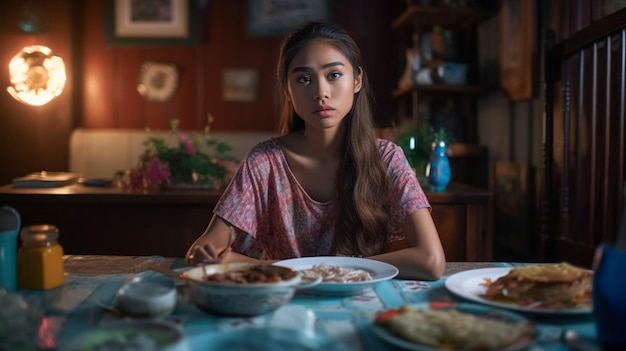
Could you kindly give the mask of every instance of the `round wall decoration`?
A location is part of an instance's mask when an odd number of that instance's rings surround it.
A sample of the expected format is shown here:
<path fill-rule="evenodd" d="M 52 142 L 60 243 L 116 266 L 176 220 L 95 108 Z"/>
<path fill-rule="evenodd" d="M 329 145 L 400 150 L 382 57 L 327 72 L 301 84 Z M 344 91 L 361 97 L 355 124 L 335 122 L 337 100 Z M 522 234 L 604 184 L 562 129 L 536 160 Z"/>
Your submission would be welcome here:
<path fill-rule="evenodd" d="M 171 98 L 175 92 L 178 86 L 179 75 L 177 67 L 173 64 L 168 64 L 152 62 L 147 62 L 142 64 L 140 72 L 139 82 L 137 88 L 139 94 L 149 101 L 163 102 Z"/>

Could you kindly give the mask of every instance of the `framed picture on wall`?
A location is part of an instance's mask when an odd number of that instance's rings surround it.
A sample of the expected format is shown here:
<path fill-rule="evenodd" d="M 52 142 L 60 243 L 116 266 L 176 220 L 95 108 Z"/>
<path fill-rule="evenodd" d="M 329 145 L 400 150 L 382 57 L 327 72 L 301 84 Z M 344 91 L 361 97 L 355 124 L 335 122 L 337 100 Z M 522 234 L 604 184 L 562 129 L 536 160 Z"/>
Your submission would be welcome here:
<path fill-rule="evenodd" d="M 315 20 L 324 21 L 329 20 L 330 16 L 329 4 L 329 0 L 248 0 L 248 24 L 247 33 L 251 36 L 281 36 L 300 25 L 306 22 Z"/>
<path fill-rule="evenodd" d="M 199 42 L 198 24 L 199 14 L 198 2 L 194 0 L 145 0 L 141 1 L 121 0 L 104 1 L 105 11 L 105 20 L 106 42 L 111 45 L 191 45 Z"/>
<path fill-rule="evenodd" d="M 228 69 L 223 71 L 222 92 L 222 97 L 224 101 L 252 102 L 252 101 L 256 100 L 259 82 L 259 71 L 252 69 Z"/>

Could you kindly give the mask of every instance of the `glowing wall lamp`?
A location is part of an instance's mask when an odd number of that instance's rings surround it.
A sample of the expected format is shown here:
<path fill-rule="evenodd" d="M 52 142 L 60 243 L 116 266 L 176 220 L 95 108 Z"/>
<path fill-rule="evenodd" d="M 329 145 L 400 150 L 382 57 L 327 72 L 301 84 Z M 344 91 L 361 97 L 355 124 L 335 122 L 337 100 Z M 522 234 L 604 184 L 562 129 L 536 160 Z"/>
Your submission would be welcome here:
<path fill-rule="evenodd" d="M 6 89 L 15 99 L 26 104 L 37 106 L 45 105 L 53 99 L 61 94 L 65 85 L 66 78 L 64 62 L 60 57 L 51 55 L 52 50 L 45 46 L 34 45 L 25 48 L 13 57 L 9 64 L 11 86 Z"/>

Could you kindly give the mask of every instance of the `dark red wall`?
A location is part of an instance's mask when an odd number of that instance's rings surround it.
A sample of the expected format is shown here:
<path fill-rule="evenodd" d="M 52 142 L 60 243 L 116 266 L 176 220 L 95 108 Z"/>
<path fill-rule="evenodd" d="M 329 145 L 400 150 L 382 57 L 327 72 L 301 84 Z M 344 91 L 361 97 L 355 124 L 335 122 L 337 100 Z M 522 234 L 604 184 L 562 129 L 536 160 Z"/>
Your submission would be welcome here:
<path fill-rule="evenodd" d="M 6 65 L 15 54 L 27 45 L 40 44 L 49 46 L 64 59 L 68 75 L 68 82 L 62 95 L 44 107 L 26 106 L 16 101 L 7 93 L 0 93 L 0 184 L 8 184 L 14 177 L 38 170 L 60 171 L 68 169 L 68 145 L 70 132 L 76 127 L 101 128 L 138 128 L 167 129 L 171 118 L 179 118 L 183 129 L 200 129 L 205 126 L 207 113 L 212 113 L 215 118 L 213 130 L 274 130 L 276 125 L 273 96 L 274 92 L 273 77 L 280 37 L 251 37 L 246 34 L 247 0 L 203 0 L 207 5 L 200 13 L 199 30 L 204 39 L 200 44 L 189 46 L 111 46 L 105 40 L 104 0 L 32 0 L 28 1 L 1 1 L 0 6 L 0 65 Z M 404 6 L 404 0 L 385 1 L 331 0 L 331 18 L 351 32 L 361 47 L 376 99 L 375 113 L 381 124 L 394 114 L 394 105 L 389 93 L 395 86 L 397 79 L 395 58 L 396 46 L 390 22 Z M 171 100 L 159 103 L 146 101 L 136 91 L 140 67 L 144 61 L 157 61 L 177 64 L 181 73 L 179 88 Z M 222 100 L 221 84 L 223 69 L 258 69 L 261 78 L 258 98 L 252 102 L 228 102 Z M 42 7 L 50 25 L 45 33 L 34 34 L 19 33 L 16 23 L 21 8 L 27 3 Z M 0 68 L 0 80 L 6 87 L 9 83 L 8 70 Z"/>
<path fill-rule="evenodd" d="M 274 128 L 273 114 L 269 110 L 273 92 L 272 72 L 276 54 L 280 41 L 279 37 L 249 38 L 245 32 L 245 1 L 235 1 L 208 1 L 208 6 L 200 9 L 200 21 L 199 30 L 203 40 L 200 44 L 189 46 L 113 46 L 105 44 L 105 28 L 102 2 L 91 1 L 85 4 L 84 33 L 81 44 L 84 61 L 84 85 L 82 89 L 82 125 L 91 128 L 111 127 L 116 128 L 167 128 L 172 117 L 180 119 L 182 128 L 202 128 L 206 123 L 207 112 L 216 117 L 212 128 L 232 130 L 270 130 Z M 147 61 L 152 61 L 175 64 L 181 73 L 178 89 L 172 99 L 165 102 L 148 102 L 136 90 L 141 64 Z M 234 68 L 256 69 L 260 74 L 260 85 L 258 97 L 254 102 L 224 102 L 221 97 L 222 70 Z"/>

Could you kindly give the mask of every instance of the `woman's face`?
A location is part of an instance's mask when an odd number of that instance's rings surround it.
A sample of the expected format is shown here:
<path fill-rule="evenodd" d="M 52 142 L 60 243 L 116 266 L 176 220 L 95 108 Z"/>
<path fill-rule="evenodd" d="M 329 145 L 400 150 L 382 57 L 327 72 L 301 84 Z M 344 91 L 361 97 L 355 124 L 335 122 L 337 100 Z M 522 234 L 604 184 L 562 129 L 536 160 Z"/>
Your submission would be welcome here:
<path fill-rule="evenodd" d="M 294 57 L 288 69 L 287 81 L 288 97 L 297 113 L 306 123 L 310 127 L 324 129 L 337 127 L 351 109 L 355 94 L 360 90 L 362 82 L 362 75 L 355 76 L 353 67 L 343 53 L 334 46 L 323 40 L 314 40 L 302 48 Z"/>

